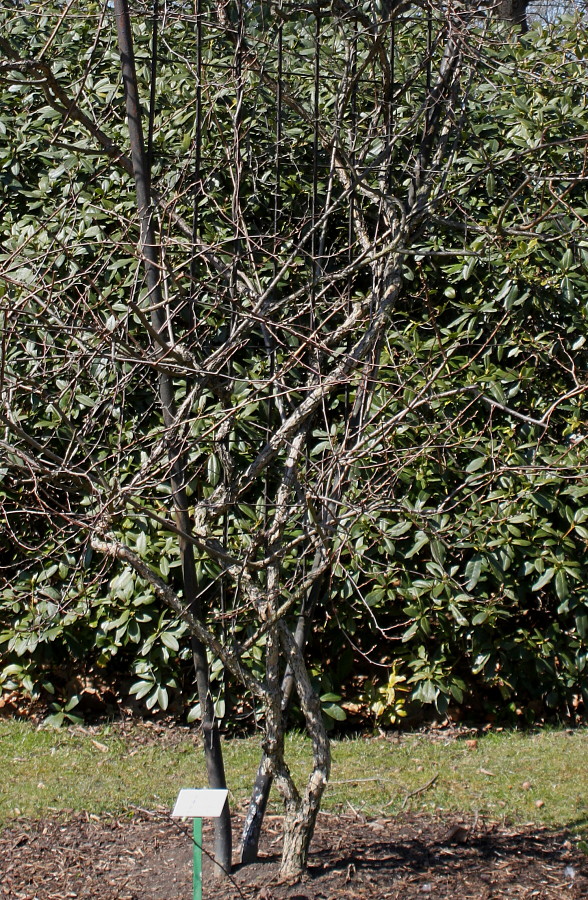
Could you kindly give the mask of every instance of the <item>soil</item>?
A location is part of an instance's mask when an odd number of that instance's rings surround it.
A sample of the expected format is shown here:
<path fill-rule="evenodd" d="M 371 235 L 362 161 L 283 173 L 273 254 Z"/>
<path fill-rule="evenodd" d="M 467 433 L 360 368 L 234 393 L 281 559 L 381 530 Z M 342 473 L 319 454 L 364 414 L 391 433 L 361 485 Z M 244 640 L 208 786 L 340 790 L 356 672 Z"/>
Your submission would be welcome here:
<path fill-rule="evenodd" d="M 359 815 L 320 814 L 306 880 L 294 885 L 279 882 L 280 818 L 268 816 L 259 863 L 235 869 L 231 880 L 219 882 L 213 878 L 210 860 L 205 860 L 203 897 L 218 900 L 334 900 L 347 897 L 362 900 L 422 900 L 429 897 L 439 900 L 497 900 L 501 898 L 544 900 L 577 900 L 588 897 L 588 858 L 572 834 L 535 827 L 514 827 L 485 820 L 461 820 L 408 815 L 392 819 L 366 819 Z M 187 900 L 192 897 L 192 846 L 189 831 L 164 814 L 137 811 L 124 817 L 71 814 L 58 819 L 17 820 L 0 833 L 0 898 L 15 900 Z M 212 847 L 211 829 L 205 826 L 203 846 Z M 235 835 L 240 833 L 241 820 L 235 819 Z"/>

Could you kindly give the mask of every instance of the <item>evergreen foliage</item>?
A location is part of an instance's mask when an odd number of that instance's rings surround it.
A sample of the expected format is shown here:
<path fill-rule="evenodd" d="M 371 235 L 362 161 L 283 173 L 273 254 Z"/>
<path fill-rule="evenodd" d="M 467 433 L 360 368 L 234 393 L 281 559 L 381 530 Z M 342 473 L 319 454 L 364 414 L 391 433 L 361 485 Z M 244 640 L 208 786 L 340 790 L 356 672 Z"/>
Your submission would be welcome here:
<path fill-rule="evenodd" d="M 362 691 L 360 674 L 385 687 L 393 664 L 419 704 L 480 704 L 499 713 L 531 703 L 532 714 L 574 715 L 587 697 L 588 607 L 585 390 L 588 265 L 586 167 L 588 34 L 581 18 L 533 29 L 520 41 L 473 15 L 448 24 L 442 12 L 406 5 L 390 20 L 373 17 L 372 4 L 320 18 L 298 8 L 268 21 L 266 4 L 247 6 L 243 33 L 230 6 L 225 22 L 207 8 L 200 50 L 196 14 L 173 3 L 161 28 L 153 111 L 153 182 L 169 334 L 163 341 L 149 326 L 132 181 L 126 148 L 126 126 L 111 9 L 90 3 L 70 5 L 65 26 L 55 30 L 62 8 L 34 3 L 1 8 L 0 166 L 2 296 L 0 505 L 3 523 L 0 607 L 0 688 L 52 692 L 76 714 L 71 674 L 108 681 L 132 674 L 123 687 L 149 707 L 166 709 L 172 700 L 199 713 L 191 682 L 188 624 L 162 603 L 154 585 L 129 563 L 100 556 L 92 536 L 108 534 L 179 591 L 181 563 L 170 498 L 169 436 L 157 400 L 158 371 L 172 373 L 180 415 L 175 432 L 187 457 L 187 491 L 194 506 L 198 582 L 215 634 L 245 648 L 240 660 L 254 677 L 264 678 L 267 633 L 255 618 L 245 579 L 271 593 L 272 561 L 279 557 L 279 599 L 293 628 L 303 595 L 317 584 L 310 663 L 326 714 L 337 720 Z M 216 660 L 211 671 L 219 716 L 248 712 L 256 705 Z M 152 69 L 152 26 L 147 14 L 134 20 L 139 82 L 147 107 Z M 198 52 L 203 56 L 200 130 L 196 97 Z M 448 29 L 454 28 L 460 58 L 448 59 Z M 320 398 L 306 418 L 294 419 L 315 394 Z M 321 78 L 313 91 L 318 44 Z M 455 65 L 450 85 L 438 73 Z"/>

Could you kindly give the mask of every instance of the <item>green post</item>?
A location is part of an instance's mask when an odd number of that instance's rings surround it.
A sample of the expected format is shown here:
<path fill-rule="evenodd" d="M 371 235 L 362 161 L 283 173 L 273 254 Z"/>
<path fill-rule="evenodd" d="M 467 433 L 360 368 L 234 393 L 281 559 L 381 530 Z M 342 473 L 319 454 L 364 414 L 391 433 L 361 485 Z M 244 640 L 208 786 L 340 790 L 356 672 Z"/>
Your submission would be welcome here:
<path fill-rule="evenodd" d="M 193 819 L 193 900 L 202 900 L 203 875 L 202 870 L 202 818 L 219 818 L 227 801 L 228 789 L 187 789 L 183 788 L 179 793 L 171 815 L 173 818 L 188 819 Z"/>
<path fill-rule="evenodd" d="M 202 900 L 202 819 L 198 818 L 193 818 L 193 825 L 193 900 Z"/>

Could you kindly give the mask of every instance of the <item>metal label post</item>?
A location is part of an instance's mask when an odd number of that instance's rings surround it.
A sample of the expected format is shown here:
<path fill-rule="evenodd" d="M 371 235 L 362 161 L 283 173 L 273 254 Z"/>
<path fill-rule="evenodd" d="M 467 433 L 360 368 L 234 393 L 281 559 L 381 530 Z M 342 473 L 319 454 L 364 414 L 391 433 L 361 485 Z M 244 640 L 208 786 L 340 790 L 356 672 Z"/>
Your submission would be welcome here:
<path fill-rule="evenodd" d="M 203 884 L 202 869 L 202 818 L 219 818 L 229 795 L 227 789 L 181 789 L 171 815 L 177 818 L 193 818 L 193 900 L 202 900 L 202 888 Z"/>

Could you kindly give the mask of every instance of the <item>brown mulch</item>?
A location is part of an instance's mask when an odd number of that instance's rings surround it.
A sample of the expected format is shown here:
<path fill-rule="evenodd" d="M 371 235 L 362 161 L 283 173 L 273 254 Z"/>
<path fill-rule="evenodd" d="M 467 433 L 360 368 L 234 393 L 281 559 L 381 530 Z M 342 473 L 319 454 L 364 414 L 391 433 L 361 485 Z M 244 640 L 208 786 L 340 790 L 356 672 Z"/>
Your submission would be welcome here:
<path fill-rule="evenodd" d="M 205 869 L 204 898 L 258 900 L 338 900 L 343 897 L 364 900 L 406 900 L 429 897 L 456 900 L 490 900 L 501 898 L 555 900 L 588 898 L 588 860 L 571 835 L 535 827 L 513 827 L 485 821 L 447 820 L 408 815 L 394 819 L 366 820 L 359 816 L 321 815 L 312 848 L 308 878 L 298 885 L 279 884 L 277 877 L 280 843 L 280 823 L 276 816 L 268 818 L 259 864 L 235 869 L 232 882 L 217 883 Z M 165 816 L 136 813 L 128 818 L 74 814 L 62 819 L 18 820 L 0 832 L 0 898 L 14 900 L 185 900 L 191 899 L 192 848 L 189 834 L 183 834 L 178 825 Z M 204 846 L 211 847 L 211 832 L 205 828 Z M 235 832 L 238 836 L 241 822 L 235 821 Z"/>

